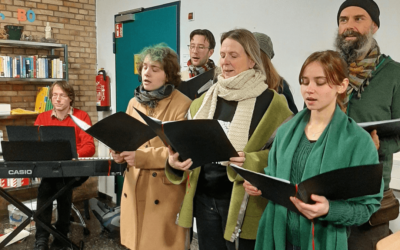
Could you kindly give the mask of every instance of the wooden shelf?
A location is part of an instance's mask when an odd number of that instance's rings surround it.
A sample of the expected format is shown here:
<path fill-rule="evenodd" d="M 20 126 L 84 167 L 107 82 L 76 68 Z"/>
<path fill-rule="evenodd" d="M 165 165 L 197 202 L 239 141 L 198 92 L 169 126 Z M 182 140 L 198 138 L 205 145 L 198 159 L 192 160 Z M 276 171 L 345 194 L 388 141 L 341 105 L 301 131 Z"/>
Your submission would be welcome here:
<path fill-rule="evenodd" d="M 46 49 L 53 49 L 62 48 L 66 48 L 67 45 L 63 44 L 52 43 L 36 42 L 28 41 L 8 40 L 0 40 L 0 46 L 3 47 L 10 47 L 27 48 Z"/>
<path fill-rule="evenodd" d="M 0 115 L 0 120 L 7 120 L 20 119 L 35 118 L 39 115 L 37 114 L 18 114 L 14 115 Z"/>
<path fill-rule="evenodd" d="M 67 79 L 59 78 L 16 78 L 0 77 L 0 81 L 14 82 L 21 83 L 27 82 L 38 83 L 50 82 L 63 81 L 67 81 Z"/>

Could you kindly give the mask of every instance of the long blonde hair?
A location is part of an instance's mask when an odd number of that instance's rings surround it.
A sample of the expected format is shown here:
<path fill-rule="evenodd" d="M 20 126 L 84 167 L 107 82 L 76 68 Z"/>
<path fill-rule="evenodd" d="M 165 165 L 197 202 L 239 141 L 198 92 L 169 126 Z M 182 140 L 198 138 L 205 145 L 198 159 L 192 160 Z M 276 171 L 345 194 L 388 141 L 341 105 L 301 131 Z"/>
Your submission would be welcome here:
<path fill-rule="evenodd" d="M 268 84 L 268 88 L 274 90 L 278 92 L 278 91 L 280 87 L 283 91 L 283 79 L 278 73 L 267 54 L 261 50 L 260 51 L 261 59 L 263 63 L 266 76 L 266 83 Z"/>

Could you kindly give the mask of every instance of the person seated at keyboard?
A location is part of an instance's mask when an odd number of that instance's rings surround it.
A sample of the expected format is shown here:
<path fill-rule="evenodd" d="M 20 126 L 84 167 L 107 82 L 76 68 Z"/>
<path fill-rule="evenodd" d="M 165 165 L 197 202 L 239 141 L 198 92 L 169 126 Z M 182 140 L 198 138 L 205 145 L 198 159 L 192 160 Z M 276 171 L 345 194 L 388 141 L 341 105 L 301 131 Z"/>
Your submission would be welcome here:
<path fill-rule="evenodd" d="M 83 111 L 72 107 L 75 99 L 75 93 L 73 87 L 65 81 L 55 82 L 51 87 L 49 95 L 54 108 L 52 110 L 39 114 L 34 124 L 37 126 L 69 126 L 75 128 L 76 144 L 77 152 L 79 157 L 90 157 L 94 155 L 95 149 L 93 138 L 78 127 L 72 120 L 68 114 L 72 114 L 88 124 L 92 125 L 89 115 Z M 70 221 L 70 216 L 72 201 L 72 187 L 57 199 L 57 205 L 58 219 L 55 226 L 58 231 L 67 237 L 69 231 Z M 37 205 L 37 209 L 41 208 L 47 200 L 57 193 L 61 189 L 74 177 L 66 178 L 43 178 L 38 189 Z M 34 250 L 45 250 L 49 249 L 48 243 L 49 233 L 44 228 L 37 224 L 36 230 Z M 52 206 L 48 206 L 38 218 L 47 225 L 50 225 L 52 214 Z M 68 245 L 64 244 L 59 240 L 55 238 L 52 243 L 50 249 L 69 249 Z M 88 177 L 83 177 L 73 185 L 76 187 L 80 185 L 88 179 Z"/>

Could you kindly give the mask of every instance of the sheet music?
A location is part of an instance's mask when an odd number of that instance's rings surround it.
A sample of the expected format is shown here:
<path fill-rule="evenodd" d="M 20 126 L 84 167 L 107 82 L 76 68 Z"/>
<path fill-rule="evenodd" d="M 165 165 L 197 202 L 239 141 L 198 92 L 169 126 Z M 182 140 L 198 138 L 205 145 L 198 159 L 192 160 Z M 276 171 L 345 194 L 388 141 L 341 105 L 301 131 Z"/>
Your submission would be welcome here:
<path fill-rule="evenodd" d="M 89 125 L 85 122 L 81 120 L 75 116 L 71 114 L 69 114 L 71 118 L 75 123 L 78 126 L 83 130 L 85 131 L 91 127 L 90 125 Z"/>
<path fill-rule="evenodd" d="M 213 84 L 213 80 L 210 80 L 200 88 L 197 92 L 199 94 L 204 92 L 208 90 Z"/>

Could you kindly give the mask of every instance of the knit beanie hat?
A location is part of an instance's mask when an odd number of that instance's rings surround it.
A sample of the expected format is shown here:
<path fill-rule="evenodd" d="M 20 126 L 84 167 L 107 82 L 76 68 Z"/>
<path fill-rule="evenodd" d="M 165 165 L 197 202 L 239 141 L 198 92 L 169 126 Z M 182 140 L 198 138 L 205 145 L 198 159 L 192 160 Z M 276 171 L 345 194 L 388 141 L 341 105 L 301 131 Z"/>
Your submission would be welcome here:
<path fill-rule="evenodd" d="M 267 55 L 271 60 L 274 56 L 273 45 L 271 40 L 270 37 L 265 34 L 256 32 L 252 32 L 255 37 L 262 51 L 267 54 Z"/>
<path fill-rule="evenodd" d="M 347 1 L 343 2 L 339 9 L 337 16 L 337 21 L 339 26 L 339 18 L 341 13 L 344 9 L 348 7 L 353 6 L 359 7 L 363 9 L 370 15 L 371 19 L 375 22 L 378 27 L 380 26 L 379 15 L 380 15 L 380 11 L 378 5 L 372 0 L 345 0 Z"/>

